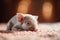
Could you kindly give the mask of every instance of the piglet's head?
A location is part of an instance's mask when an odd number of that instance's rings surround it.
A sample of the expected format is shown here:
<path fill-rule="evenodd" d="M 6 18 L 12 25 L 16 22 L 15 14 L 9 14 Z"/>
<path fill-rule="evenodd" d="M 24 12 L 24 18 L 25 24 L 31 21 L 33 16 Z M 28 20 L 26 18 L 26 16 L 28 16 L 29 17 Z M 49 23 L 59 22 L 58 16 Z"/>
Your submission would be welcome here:
<path fill-rule="evenodd" d="M 24 17 L 21 13 L 17 13 L 17 19 L 20 23 L 24 18 Z"/>

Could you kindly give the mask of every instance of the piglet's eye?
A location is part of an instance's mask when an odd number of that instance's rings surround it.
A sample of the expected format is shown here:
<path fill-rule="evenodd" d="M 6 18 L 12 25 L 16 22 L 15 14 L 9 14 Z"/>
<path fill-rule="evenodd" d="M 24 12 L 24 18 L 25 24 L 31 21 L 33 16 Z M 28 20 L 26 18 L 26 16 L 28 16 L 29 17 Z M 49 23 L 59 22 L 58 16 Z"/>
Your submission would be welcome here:
<path fill-rule="evenodd" d="M 30 23 L 27 23 L 27 25 L 30 25 Z"/>

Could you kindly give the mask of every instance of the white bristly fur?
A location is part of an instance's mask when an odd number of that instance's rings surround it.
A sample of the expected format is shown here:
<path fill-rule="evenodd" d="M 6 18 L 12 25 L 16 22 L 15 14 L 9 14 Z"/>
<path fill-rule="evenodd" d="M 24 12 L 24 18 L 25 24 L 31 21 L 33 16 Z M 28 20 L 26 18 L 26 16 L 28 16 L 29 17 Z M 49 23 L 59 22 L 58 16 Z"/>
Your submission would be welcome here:
<path fill-rule="evenodd" d="M 28 17 L 33 20 L 30 20 L 34 23 L 36 28 L 38 27 L 38 16 L 29 14 L 23 13 L 25 14 L 21 13 L 17 13 L 17 16 L 20 14 L 24 16 L 25 17 L 26 16 L 30 16 Z"/>
<path fill-rule="evenodd" d="M 10 30 L 9 29 L 12 22 L 13 27 L 12 27 L 14 30 L 14 26 L 17 26 L 15 25 L 20 26 L 20 23 L 22 22 L 18 22 L 17 17 L 19 14 L 23 15 L 24 18 L 25 16 L 29 17 L 29 19 L 34 25 L 37 30 L 38 24 L 38 20 L 37 22 L 38 16 L 33 15 L 29 14 L 17 13 L 15 16 L 10 19 L 7 26 L 9 27 L 6 29 Z M 23 28 L 24 28 L 24 27 L 23 26 Z"/>

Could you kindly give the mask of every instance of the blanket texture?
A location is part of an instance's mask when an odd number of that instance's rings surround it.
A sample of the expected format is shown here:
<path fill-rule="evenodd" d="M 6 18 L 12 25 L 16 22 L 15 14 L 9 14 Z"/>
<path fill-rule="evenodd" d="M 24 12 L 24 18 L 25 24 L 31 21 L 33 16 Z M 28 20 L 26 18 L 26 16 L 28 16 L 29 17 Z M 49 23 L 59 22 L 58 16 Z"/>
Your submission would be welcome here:
<path fill-rule="evenodd" d="M 51 23 L 53 24 L 47 23 L 40 23 L 38 29 L 38 31 L 37 32 L 27 31 L 15 31 L 11 32 L 5 31 L 6 30 L 6 25 L 7 24 L 3 23 L 1 24 L 0 24 L 0 40 L 60 40 L 60 23 Z M 1 30 L 5 30 L 3 31 L 1 31 Z"/>

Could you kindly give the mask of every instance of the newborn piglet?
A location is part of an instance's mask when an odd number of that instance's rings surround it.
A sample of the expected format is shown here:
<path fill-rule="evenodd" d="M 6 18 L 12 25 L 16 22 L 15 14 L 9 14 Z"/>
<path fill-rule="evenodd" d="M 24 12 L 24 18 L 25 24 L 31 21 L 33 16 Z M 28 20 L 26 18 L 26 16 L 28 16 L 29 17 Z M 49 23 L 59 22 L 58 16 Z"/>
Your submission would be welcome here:
<path fill-rule="evenodd" d="M 7 30 L 16 31 L 25 31 L 23 30 L 28 31 L 37 31 L 38 24 L 37 19 L 39 17 L 35 16 L 34 16 L 30 14 L 18 14 L 18 16 L 15 15 L 8 23 Z"/>

